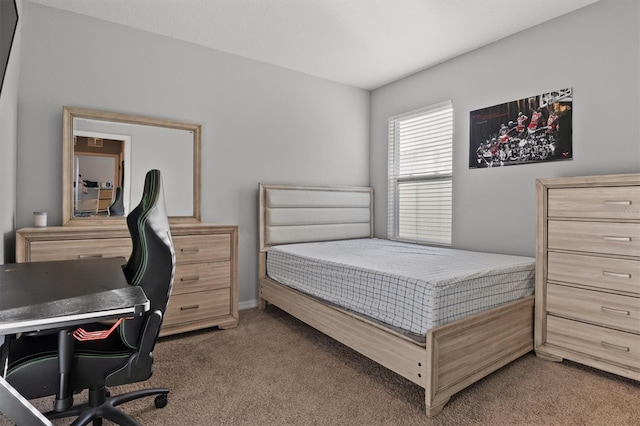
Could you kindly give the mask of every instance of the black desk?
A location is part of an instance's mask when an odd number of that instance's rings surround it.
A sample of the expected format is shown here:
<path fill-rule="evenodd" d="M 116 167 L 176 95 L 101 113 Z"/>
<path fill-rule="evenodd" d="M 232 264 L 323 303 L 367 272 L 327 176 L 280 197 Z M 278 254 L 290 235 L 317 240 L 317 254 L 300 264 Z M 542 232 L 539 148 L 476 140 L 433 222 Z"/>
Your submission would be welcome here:
<path fill-rule="evenodd" d="M 123 257 L 109 259 L 91 259 L 13 264 L 0 265 L 0 346 L 4 340 L 4 336 L 17 333 L 60 328 L 70 328 L 85 323 L 129 316 L 140 315 L 149 309 L 149 302 L 141 287 L 128 285 L 121 268 L 125 261 Z M 10 386 L 0 374 L 0 411 L 20 425 L 51 424 L 48 420 Z"/>

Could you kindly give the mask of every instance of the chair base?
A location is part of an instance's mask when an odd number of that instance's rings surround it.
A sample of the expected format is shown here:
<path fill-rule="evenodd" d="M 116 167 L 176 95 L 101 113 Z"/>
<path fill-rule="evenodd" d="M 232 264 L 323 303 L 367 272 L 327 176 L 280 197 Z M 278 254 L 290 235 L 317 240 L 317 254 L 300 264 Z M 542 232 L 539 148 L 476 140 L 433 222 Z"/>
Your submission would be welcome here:
<path fill-rule="evenodd" d="M 113 396 L 108 396 L 108 390 L 104 387 L 89 390 L 89 401 L 60 412 L 52 411 L 44 414 L 50 420 L 77 416 L 76 420 L 70 425 L 75 426 L 88 425 L 92 420 L 94 426 L 102 425 L 102 419 L 106 419 L 122 426 L 142 426 L 135 419 L 116 408 L 118 405 L 144 397 L 156 395 L 155 404 L 156 408 L 163 408 L 167 403 L 167 396 L 170 389 L 162 388 L 143 389 Z"/>

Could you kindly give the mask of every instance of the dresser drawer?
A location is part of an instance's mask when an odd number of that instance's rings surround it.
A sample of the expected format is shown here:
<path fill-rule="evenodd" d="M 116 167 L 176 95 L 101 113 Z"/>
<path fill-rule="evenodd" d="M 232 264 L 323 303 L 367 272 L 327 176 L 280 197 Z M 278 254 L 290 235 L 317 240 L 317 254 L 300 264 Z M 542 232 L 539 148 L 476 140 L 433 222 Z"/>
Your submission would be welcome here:
<path fill-rule="evenodd" d="M 559 285 L 547 284 L 547 309 L 549 313 L 610 327 L 640 334 L 640 298 L 625 296 Z"/>
<path fill-rule="evenodd" d="M 640 335 L 633 334 L 556 317 L 549 315 L 547 319 L 547 343 L 573 351 L 640 370 Z"/>
<path fill-rule="evenodd" d="M 222 289 L 210 291 L 171 295 L 166 312 L 166 317 L 162 326 L 170 326 L 181 323 L 188 322 L 195 322 L 207 319 L 231 314 L 230 297 L 230 293 L 229 289 Z"/>
<path fill-rule="evenodd" d="M 640 294 L 640 260 L 632 260 L 554 252 L 548 252 L 548 279 L 552 281 L 566 282 L 600 288 L 608 290 Z"/>
<path fill-rule="evenodd" d="M 548 189 L 548 217 L 596 218 L 601 219 L 640 219 L 640 186 L 620 186 L 616 187 L 563 188 Z"/>
<path fill-rule="evenodd" d="M 200 235 L 178 236 L 172 237 L 176 254 L 176 264 L 207 262 L 223 260 L 229 260 L 231 255 L 231 236 L 228 234 L 221 234 L 217 235 Z"/>
<path fill-rule="evenodd" d="M 640 225 L 636 223 L 616 223 L 602 222 L 568 221 L 548 220 L 548 249 L 557 249 L 631 256 L 640 256 Z"/>
<path fill-rule="evenodd" d="M 131 238 L 109 238 L 107 239 L 60 240 L 46 241 L 47 240 L 30 242 L 30 261 L 41 261 L 64 260 L 86 258 L 96 258 L 100 257 L 104 258 L 121 257 L 128 258 L 131 254 Z"/>
<path fill-rule="evenodd" d="M 223 288 L 229 288 L 231 285 L 231 261 L 223 261 L 221 262 L 195 264 L 186 264 L 176 265 L 172 295 L 195 292 Z"/>

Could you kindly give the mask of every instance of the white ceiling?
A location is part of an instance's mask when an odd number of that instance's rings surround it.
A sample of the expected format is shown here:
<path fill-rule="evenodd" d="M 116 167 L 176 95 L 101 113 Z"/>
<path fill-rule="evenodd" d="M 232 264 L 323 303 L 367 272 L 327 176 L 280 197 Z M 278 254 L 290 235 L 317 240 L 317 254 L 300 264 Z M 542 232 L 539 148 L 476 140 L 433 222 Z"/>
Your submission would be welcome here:
<path fill-rule="evenodd" d="M 595 2 L 599 0 L 86 0 L 25 0 L 82 14 L 190 42 L 356 87 L 370 90 Z M 527 46 L 523 46 L 523 54 L 527 53 Z"/>

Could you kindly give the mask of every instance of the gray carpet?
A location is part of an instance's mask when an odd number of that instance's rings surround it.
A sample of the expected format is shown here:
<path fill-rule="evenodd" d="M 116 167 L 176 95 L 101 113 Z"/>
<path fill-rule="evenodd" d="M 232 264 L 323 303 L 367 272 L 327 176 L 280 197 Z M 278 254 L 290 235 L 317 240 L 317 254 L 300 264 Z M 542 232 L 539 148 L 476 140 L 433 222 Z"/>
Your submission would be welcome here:
<path fill-rule="evenodd" d="M 557 363 L 542 360 L 528 354 L 454 396 L 439 415 L 431 419 L 424 416 L 424 390 L 325 336 L 274 307 L 270 307 L 265 311 L 252 310 L 241 311 L 240 324 L 236 329 L 203 331 L 161 339 L 155 350 L 156 362 L 154 375 L 148 382 L 111 389 L 115 392 L 150 386 L 165 386 L 171 389 L 168 407 L 156 410 L 152 398 L 126 404 L 122 408 L 147 425 L 617 425 L 638 425 L 640 417 L 640 383 L 569 362 Z M 51 399 L 33 401 L 40 410 L 50 408 Z M 12 424 L 5 419 L 0 419 L 0 425 Z M 56 425 L 68 424 L 68 421 L 55 421 Z M 82 394 L 75 399 L 83 400 Z"/>

